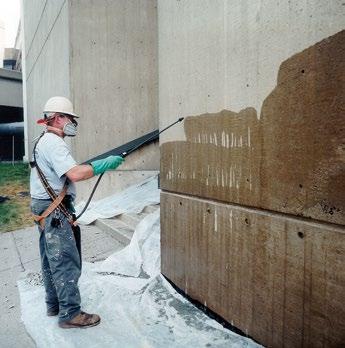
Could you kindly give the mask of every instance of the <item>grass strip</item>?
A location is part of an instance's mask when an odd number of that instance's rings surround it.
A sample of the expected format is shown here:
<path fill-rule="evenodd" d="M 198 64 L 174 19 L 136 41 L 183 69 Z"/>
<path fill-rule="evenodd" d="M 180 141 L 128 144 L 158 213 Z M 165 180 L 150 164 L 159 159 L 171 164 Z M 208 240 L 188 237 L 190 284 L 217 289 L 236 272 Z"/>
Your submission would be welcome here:
<path fill-rule="evenodd" d="M 30 170 L 28 164 L 14 164 L 16 165 L 0 163 L 0 195 L 10 198 L 0 204 L 0 232 L 6 232 L 22 228 L 33 225 L 30 209 L 29 182 L 29 176 Z"/>

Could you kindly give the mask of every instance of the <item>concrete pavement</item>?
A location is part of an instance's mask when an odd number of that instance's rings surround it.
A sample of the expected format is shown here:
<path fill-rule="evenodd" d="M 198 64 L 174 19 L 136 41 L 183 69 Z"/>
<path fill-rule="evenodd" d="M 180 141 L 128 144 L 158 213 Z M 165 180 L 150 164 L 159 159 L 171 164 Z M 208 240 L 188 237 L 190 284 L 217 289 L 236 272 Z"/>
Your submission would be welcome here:
<path fill-rule="evenodd" d="M 27 333 L 21 319 L 21 314 L 19 294 L 17 287 L 17 280 L 23 277 L 30 272 L 36 272 L 40 271 L 40 264 L 38 244 L 38 232 L 36 227 L 28 228 L 11 232 L 0 233 L 0 311 L 1 315 L 0 338 L 0 347 L 15 348 L 22 347 L 31 348 L 36 346 L 34 342 Z M 83 260 L 90 262 L 102 260 L 117 250 L 121 249 L 123 246 L 114 236 L 94 226 L 82 226 L 82 252 Z"/>

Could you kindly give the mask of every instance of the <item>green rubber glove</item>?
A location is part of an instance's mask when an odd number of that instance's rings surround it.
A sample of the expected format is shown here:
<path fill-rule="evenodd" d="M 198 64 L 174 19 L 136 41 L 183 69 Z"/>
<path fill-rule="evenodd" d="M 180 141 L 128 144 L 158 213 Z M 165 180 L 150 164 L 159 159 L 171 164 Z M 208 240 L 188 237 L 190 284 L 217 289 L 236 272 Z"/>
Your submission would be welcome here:
<path fill-rule="evenodd" d="M 118 166 L 124 162 L 124 158 L 120 156 L 114 156 L 112 155 L 102 159 L 91 162 L 91 165 L 93 168 L 94 175 L 98 175 L 103 173 L 108 170 L 115 170 Z"/>

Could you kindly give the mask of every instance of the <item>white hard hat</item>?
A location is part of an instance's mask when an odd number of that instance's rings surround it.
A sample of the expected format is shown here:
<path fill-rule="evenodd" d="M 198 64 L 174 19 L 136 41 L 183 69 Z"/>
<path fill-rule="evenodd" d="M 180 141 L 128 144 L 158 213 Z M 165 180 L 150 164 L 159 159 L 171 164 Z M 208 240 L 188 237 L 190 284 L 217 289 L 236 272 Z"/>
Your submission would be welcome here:
<path fill-rule="evenodd" d="M 55 112 L 69 115 L 74 117 L 78 117 L 74 112 L 73 106 L 72 102 L 68 99 L 64 97 L 58 96 L 57 96 L 50 98 L 46 103 L 43 112 L 48 113 Z"/>

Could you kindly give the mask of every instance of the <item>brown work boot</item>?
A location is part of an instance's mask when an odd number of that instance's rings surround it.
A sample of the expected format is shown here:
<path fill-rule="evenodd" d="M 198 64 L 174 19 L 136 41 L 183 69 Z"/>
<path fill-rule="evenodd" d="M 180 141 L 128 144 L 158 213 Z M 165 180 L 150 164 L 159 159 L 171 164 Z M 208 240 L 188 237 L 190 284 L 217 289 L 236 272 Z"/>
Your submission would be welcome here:
<path fill-rule="evenodd" d="M 70 320 L 62 322 L 59 322 L 59 327 L 62 328 L 86 328 L 98 325 L 99 324 L 101 319 L 100 318 L 97 314 L 89 314 L 82 311 L 77 316 Z"/>

